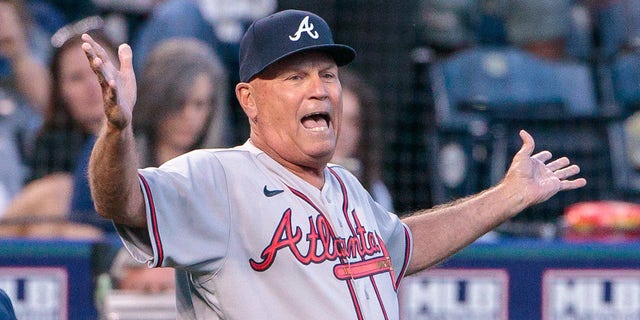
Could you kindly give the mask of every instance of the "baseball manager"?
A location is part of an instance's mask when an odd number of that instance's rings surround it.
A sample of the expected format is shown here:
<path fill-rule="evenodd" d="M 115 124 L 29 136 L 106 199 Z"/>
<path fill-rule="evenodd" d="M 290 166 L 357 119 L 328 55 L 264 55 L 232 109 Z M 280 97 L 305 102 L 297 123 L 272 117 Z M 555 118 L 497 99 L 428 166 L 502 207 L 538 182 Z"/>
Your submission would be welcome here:
<path fill-rule="evenodd" d="M 505 178 L 495 186 L 478 194 L 443 206 L 421 211 L 402 219 L 378 205 L 353 175 L 341 167 L 329 163 L 340 131 L 342 104 L 339 68 L 355 59 L 355 52 L 351 47 L 335 43 L 327 23 L 314 13 L 287 9 L 256 21 L 249 27 L 240 44 L 240 81 L 234 92 L 250 123 L 250 138 L 243 145 L 227 149 L 196 150 L 169 161 L 157 168 L 138 169 L 131 119 L 136 97 L 136 86 L 130 46 L 123 44 L 119 47 L 119 64 L 111 61 L 103 49 L 86 34 L 82 46 L 103 89 L 106 120 L 92 153 L 89 169 L 90 184 L 97 212 L 113 221 L 125 246 L 135 258 L 151 267 L 174 267 L 177 271 L 177 304 L 179 319 L 399 319 L 397 289 L 403 277 L 438 263 L 530 205 L 547 200 L 559 191 L 579 188 L 587 184 L 583 178 L 571 178 L 580 172 L 565 156 L 554 160 L 548 150 L 533 154 L 534 140 L 526 131 L 520 131 L 523 145 L 514 157 Z"/>

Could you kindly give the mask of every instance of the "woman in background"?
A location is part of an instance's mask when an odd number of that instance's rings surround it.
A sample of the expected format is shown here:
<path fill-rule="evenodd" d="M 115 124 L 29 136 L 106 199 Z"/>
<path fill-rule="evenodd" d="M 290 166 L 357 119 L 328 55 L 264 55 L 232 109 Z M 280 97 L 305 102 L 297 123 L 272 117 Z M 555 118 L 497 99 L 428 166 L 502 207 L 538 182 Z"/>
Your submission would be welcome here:
<path fill-rule="evenodd" d="M 198 148 L 227 146 L 228 132 L 228 108 L 226 104 L 227 74 L 220 59 L 204 42 L 191 38 L 173 38 L 162 41 L 153 49 L 144 66 L 138 80 L 138 97 L 133 114 L 133 127 L 138 143 L 138 147 L 141 152 L 140 161 L 141 166 L 157 166 L 176 156 Z"/>
<path fill-rule="evenodd" d="M 95 81 L 95 75 L 86 60 L 84 52 L 81 47 L 80 35 L 85 32 L 95 36 L 110 54 L 116 56 L 116 49 L 103 29 L 102 20 L 98 17 L 89 17 L 59 29 L 52 37 L 52 44 L 55 49 L 51 60 L 50 71 L 53 78 L 49 102 L 44 114 L 44 121 L 35 139 L 33 152 L 28 162 L 30 177 L 24 188 L 9 204 L 2 216 L 2 223 L 14 225 L 13 232 L 3 232 L 3 236 L 32 236 L 47 237 L 54 236 L 95 237 L 100 232 L 89 226 L 78 226 L 74 231 L 63 226 L 69 211 L 73 186 L 72 173 L 81 162 L 80 156 L 82 149 L 101 128 L 104 115 L 101 88 Z"/>
<path fill-rule="evenodd" d="M 382 155 L 381 150 L 384 148 L 382 134 L 380 127 L 380 111 L 377 105 L 378 98 L 375 90 L 356 73 L 349 69 L 341 69 L 339 76 L 343 93 L 343 115 L 335 152 L 331 162 L 342 165 L 353 173 L 367 189 L 374 199 L 389 211 L 393 211 L 393 203 L 391 195 L 382 178 Z"/>

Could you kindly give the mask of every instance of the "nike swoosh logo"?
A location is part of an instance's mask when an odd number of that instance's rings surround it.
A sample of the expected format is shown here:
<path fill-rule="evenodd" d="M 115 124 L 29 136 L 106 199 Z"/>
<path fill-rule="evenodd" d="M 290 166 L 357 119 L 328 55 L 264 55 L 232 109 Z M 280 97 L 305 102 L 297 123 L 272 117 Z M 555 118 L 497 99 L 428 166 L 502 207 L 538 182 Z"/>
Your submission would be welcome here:
<path fill-rule="evenodd" d="M 272 197 L 279 194 L 284 192 L 284 190 L 271 190 L 267 189 L 267 188 L 266 184 L 263 189 L 263 192 L 266 197 Z"/>

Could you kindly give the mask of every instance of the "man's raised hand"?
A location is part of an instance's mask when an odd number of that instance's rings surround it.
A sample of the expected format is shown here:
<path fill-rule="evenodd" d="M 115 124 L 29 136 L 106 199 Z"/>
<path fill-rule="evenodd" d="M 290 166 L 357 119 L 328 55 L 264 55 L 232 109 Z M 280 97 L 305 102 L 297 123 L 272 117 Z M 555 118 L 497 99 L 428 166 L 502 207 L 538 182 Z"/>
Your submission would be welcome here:
<path fill-rule="evenodd" d="M 118 54 L 119 64 L 114 63 L 113 58 L 109 55 L 105 49 L 87 34 L 83 34 L 82 37 L 83 42 L 82 47 L 86 55 L 93 70 L 97 77 L 102 89 L 104 105 L 104 110 L 109 124 L 117 129 L 123 129 L 130 125 L 132 118 L 132 113 L 136 98 L 137 93 L 135 76 L 132 63 L 132 52 L 130 46 L 126 44 L 119 45 Z"/>
<path fill-rule="evenodd" d="M 525 205 L 531 205 L 545 201 L 560 191 L 569 190 L 580 188 L 586 185 L 586 180 L 583 178 L 577 178 L 573 179 L 580 171 L 579 166 L 570 163 L 568 158 L 562 157 L 552 161 L 552 154 L 546 150 L 532 155 L 535 145 L 533 137 L 522 129 L 519 134 L 523 141 L 523 145 L 519 151 L 514 157 L 511 165 L 503 182 L 516 188 L 522 188 Z"/>

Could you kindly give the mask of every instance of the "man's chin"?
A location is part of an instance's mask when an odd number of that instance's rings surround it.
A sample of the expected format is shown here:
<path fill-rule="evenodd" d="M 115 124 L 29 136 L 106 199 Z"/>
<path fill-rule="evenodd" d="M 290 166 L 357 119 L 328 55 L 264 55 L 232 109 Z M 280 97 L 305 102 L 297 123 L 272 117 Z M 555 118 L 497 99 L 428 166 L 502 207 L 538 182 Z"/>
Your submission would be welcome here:
<path fill-rule="evenodd" d="M 322 166 L 326 165 L 330 160 L 332 157 L 333 153 L 333 149 L 326 149 L 328 150 L 317 151 L 311 154 L 312 158 L 316 160 L 317 163 L 322 164 Z"/>

